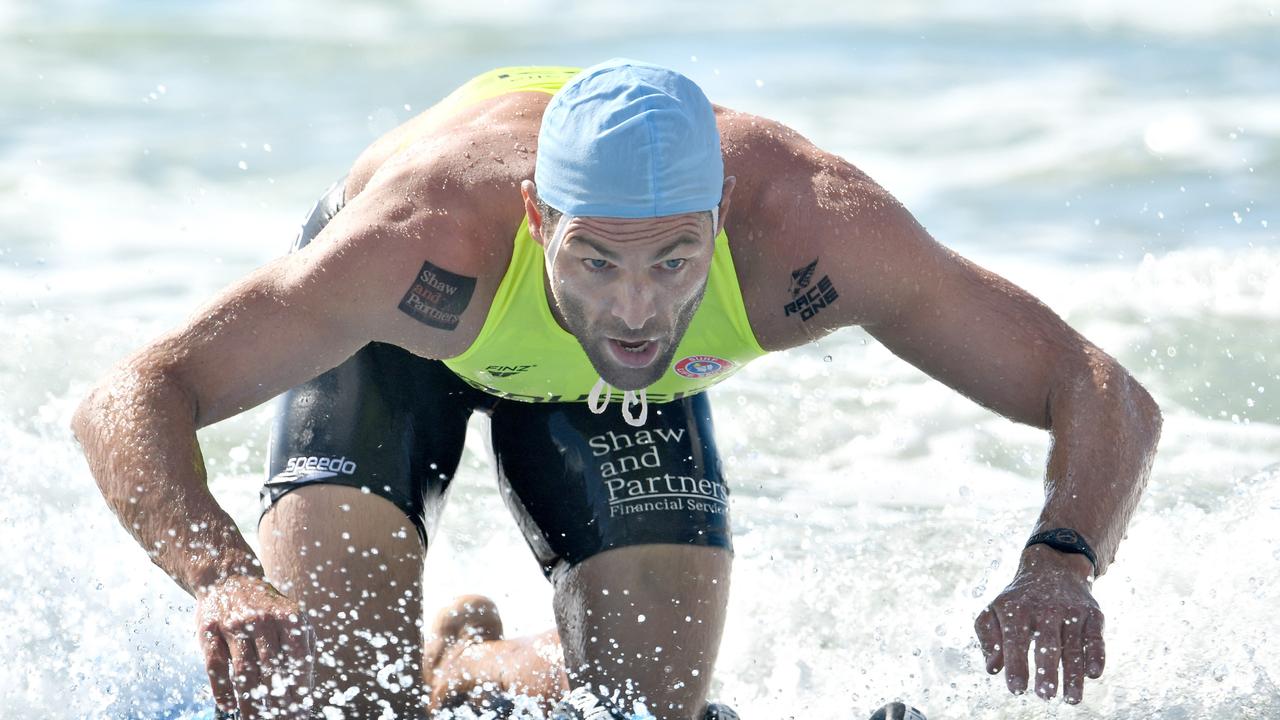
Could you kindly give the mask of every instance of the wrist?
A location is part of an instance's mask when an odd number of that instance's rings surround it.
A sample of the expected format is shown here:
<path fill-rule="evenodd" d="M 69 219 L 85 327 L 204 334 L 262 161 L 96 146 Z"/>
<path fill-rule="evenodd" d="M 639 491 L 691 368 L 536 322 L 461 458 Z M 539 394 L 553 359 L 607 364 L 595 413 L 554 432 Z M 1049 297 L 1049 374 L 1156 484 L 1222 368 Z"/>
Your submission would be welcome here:
<path fill-rule="evenodd" d="M 1024 548 L 1021 554 L 1019 572 L 1045 571 L 1065 573 L 1086 582 L 1092 581 L 1094 575 L 1094 569 L 1090 560 L 1082 554 L 1059 551 L 1043 543 L 1038 543 Z"/>
<path fill-rule="evenodd" d="M 191 592 L 198 598 L 229 581 L 234 579 L 265 580 L 264 572 L 258 559 L 250 553 L 221 553 L 217 556 L 208 558 L 208 562 L 196 567 L 191 577 Z"/>

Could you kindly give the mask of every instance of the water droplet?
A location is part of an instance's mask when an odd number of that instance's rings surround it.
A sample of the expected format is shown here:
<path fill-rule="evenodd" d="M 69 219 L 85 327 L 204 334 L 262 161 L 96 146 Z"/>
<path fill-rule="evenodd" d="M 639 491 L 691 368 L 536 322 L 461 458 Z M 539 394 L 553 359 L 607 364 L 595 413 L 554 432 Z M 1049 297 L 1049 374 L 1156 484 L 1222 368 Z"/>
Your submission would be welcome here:
<path fill-rule="evenodd" d="M 828 355 L 824 356 L 823 361 L 828 363 L 832 362 L 833 359 L 831 355 Z"/>

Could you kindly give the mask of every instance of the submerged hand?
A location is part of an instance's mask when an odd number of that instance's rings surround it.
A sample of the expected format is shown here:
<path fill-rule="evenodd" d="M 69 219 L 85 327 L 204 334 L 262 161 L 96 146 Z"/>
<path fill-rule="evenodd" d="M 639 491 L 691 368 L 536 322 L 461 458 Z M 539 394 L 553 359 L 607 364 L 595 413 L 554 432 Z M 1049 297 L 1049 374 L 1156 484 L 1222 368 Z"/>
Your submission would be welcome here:
<path fill-rule="evenodd" d="M 256 577 L 240 576 L 222 581 L 197 596 L 197 625 L 209 679 L 218 709 L 223 712 L 238 711 L 242 720 L 261 717 L 266 710 L 274 711 L 273 717 L 307 717 L 303 701 L 311 691 L 314 641 L 299 605 L 278 592 L 266 581 Z"/>
<path fill-rule="evenodd" d="M 1033 546 L 1024 553 L 1024 561 L 1013 581 L 976 619 L 975 628 L 990 674 L 996 674 L 1005 669 L 1008 689 L 1016 695 L 1025 692 L 1028 686 L 1027 653 L 1034 639 L 1036 694 L 1047 700 L 1056 695 L 1061 664 L 1063 693 L 1066 702 L 1073 704 L 1081 702 L 1084 678 L 1099 679 L 1105 666 L 1105 649 L 1103 639 L 1104 617 L 1090 590 L 1089 577 L 1080 573 L 1079 556 L 1064 559 L 1046 554 L 1057 552 L 1042 546 Z"/>

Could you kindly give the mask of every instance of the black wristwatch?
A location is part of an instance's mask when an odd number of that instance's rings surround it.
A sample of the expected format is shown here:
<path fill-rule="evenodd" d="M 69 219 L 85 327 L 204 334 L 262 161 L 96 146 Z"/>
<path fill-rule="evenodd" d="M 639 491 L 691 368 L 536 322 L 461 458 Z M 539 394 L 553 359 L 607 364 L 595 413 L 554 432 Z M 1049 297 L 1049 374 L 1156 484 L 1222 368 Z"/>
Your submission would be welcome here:
<path fill-rule="evenodd" d="M 1083 554 L 1088 558 L 1093 567 L 1093 575 L 1097 575 L 1097 561 L 1096 554 L 1080 535 L 1077 531 L 1067 528 L 1057 528 L 1035 534 L 1029 539 L 1025 547 L 1029 547 L 1036 544 L 1045 544 L 1052 548 L 1061 552 Z"/>

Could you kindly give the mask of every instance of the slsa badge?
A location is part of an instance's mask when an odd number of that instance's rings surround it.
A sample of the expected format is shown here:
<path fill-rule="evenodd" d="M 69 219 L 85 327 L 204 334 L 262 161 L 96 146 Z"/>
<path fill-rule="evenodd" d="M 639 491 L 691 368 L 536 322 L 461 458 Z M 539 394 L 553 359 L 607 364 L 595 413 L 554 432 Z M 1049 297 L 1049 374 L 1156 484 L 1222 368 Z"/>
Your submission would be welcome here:
<path fill-rule="evenodd" d="M 722 358 L 706 355 L 692 355 L 679 360 L 674 366 L 674 371 L 681 376 L 692 379 L 700 379 L 710 377 L 718 374 L 733 367 L 733 362 Z"/>

